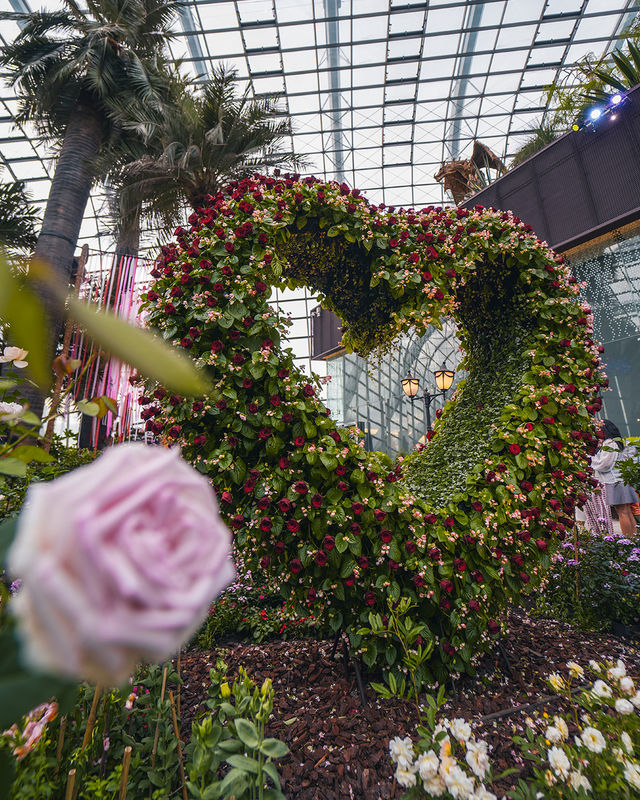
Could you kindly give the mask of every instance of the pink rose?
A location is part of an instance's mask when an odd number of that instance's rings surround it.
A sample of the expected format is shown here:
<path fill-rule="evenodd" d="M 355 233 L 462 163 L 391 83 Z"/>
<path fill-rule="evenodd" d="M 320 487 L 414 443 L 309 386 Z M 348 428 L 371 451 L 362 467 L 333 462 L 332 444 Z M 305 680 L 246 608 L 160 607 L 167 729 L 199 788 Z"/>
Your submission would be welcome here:
<path fill-rule="evenodd" d="M 161 661 L 171 655 L 195 632 L 213 600 L 234 577 L 230 533 L 220 519 L 215 495 L 207 480 L 181 459 L 178 450 L 131 443 L 110 448 L 96 461 L 51 482 L 34 484 L 30 489 L 8 560 L 10 572 L 24 581 L 12 604 L 22 637 L 25 655 L 33 668 L 110 685 L 122 684 L 141 660 Z"/>

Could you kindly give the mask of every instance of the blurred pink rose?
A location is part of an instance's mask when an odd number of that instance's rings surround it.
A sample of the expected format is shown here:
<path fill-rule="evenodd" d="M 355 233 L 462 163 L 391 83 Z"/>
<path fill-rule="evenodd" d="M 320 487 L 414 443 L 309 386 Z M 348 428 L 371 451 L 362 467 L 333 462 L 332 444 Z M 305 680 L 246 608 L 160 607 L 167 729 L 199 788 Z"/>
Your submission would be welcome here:
<path fill-rule="evenodd" d="M 171 655 L 196 631 L 212 600 L 235 577 L 231 557 L 231 535 L 219 517 L 217 502 L 208 480 L 182 460 L 177 450 L 130 443 L 110 448 L 93 463 L 51 482 L 31 485 L 9 556 L 9 571 L 24 582 L 11 604 L 18 621 L 27 661 L 36 669 L 111 685 L 123 683 L 141 660 L 160 661 Z"/>

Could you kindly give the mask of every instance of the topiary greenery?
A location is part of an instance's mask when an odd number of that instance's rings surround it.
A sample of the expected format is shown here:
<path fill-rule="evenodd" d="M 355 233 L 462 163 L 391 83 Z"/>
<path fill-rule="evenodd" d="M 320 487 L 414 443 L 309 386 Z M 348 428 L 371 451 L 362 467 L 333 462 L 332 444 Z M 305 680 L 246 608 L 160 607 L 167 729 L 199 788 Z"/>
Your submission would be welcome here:
<path fill-rule="evenodd" d="M 215 393 L 195 403 L 157 389 L 143 398 L 147 428 L 182 444 L 185 453 L 215 484 L 221 505 L 249 567 L 260 572 L 287 597 L 296 596 L 301 606 L 321 604 L 333 629 L 346 629 L 367 664 L 395 665 L 400 647 L 386 627 L 387 598 L 410 597 L 421 629 L 415 645 L 432 654 L 420 667 L 423 682 L 442 681 L 450 672 L 470 670 L 474 659 L 501 630 L 496 617 L 509 599 L 513 601 L 548 568 L 550 542 L 562 537 L 588 479 L 587 454 L 595 443 L 592 416 L 601 405 L 597 395 L 603 382 L 589 312 L 578 300 L 578 286 L 564 263 L 517 218 L 494 210 L 431 207 L 418 211 L 376 207 L 345 185 L 296 176 L 257 177 L 230 186 L 189 217 L 190 229 L 176 229 L 177 243 L 164 247 L 152 273 L 157 280 L 145 297 L 148 319 L 166 338 L 181 344 L 214 379 Z M 387 456 L 368 452 L 344 429 L 337 428 L 316 395 L 315 383 L 294 367 L 291 351 L 280 346 L 287 325 L 268 304 L 270 285 L 312 287 L 345 322 L 344 344 L 365 354 L 390 348 L 398 334 L 413 327 L 419 336 L 446 315 L 457 321 L 468 376 L 436 425 L 424 450 L 395 465 Z"/>

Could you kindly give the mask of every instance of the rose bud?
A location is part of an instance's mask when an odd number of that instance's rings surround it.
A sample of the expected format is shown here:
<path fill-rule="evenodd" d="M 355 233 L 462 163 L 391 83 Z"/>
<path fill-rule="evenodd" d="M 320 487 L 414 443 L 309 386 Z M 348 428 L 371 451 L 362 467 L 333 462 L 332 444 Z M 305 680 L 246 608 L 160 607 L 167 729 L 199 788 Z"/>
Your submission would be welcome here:
<path fill-rule="evenodd" d="M 279 510 L 283 513 L 287 513 L 291 510 L 292 506 L 291 501 L 286 498 L 283 498 L 278 501 L 278 506 Z"/>

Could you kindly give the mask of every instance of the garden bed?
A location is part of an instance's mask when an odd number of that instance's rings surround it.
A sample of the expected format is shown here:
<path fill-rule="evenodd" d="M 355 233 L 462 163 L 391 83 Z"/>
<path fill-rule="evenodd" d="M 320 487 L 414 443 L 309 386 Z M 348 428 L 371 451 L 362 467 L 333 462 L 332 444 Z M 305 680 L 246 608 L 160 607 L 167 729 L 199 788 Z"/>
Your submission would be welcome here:
<path fill-rule="evenodd" d="M 285 741 L 292 752 L 279 765 L 285 795 L 302 800 L 345 798 L 398 798 L 403 791 L 393 783 L 393 766 L 388 755 L 388 738 L 415 734 L 416 712 L 412 704 L 397 700 L 379 700 L 371 688 L 366 686 L 367 706 L 362 707 L 353 670 L 346 676 L 343 661 L 331 657 L 332 641 L 273 641 L 257 645 L 231 642 L 214 652 L 188 652 L 183 658 L 183 685 L 182 694 L 183 732 L 188 738 L 191 722 L 199 711 L 210 668 L 214 666 L 217 656 L 222 656 L 234 674 L 243 665 L 258 684 L 270 676 L 275 690 L 274 712 L 268 733 Z M 448 691 L 449 701 L 442 712 L 450 718 L 459 716 L 476 721 L 484 717 L 479 733 L 491 744 L 494 772 L 523 764 L 515 762 L 511 736 L 525 728 L 525 718 L 535 710 L 529 707 L 548 695 L 545 677 L 552 671 L 566 673 L 566 662 L 623 658 L 631 674 L 640 672 L 640 649 L 636 641 L 607 634 L 585 632 L 566 624 L 531 616 L 519 609 L 506 616 L 507 630 L 500 648 L 483 658 L 476 679 L 464 678 L 456 683 L 457 699 Z M 548 704 L 549 713 L 557 711 L 560 705 L 555 699 Z M 534 708 L 541 713 L 547 706 L 542 702 Z M 511 776 L 503 789 L 517 780 Z M 514 713 L 499 714 L 525 705 Z"/>

